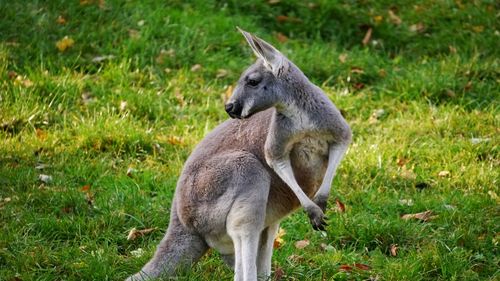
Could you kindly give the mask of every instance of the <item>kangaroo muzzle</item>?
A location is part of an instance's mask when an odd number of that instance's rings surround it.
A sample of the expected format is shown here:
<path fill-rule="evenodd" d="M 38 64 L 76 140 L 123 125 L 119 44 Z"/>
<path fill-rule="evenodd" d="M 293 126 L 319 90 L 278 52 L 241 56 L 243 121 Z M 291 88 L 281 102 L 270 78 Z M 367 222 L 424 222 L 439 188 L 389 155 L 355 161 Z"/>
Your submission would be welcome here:
<path fill-rule="evenodd" d="M 241 119 L 242 117 L 241 115 L 243 107 L 237 102 L 231 102 L 233 103 L 228 103 L 225 105 L 225 109 L 231 118 L 236 118 Z"/>

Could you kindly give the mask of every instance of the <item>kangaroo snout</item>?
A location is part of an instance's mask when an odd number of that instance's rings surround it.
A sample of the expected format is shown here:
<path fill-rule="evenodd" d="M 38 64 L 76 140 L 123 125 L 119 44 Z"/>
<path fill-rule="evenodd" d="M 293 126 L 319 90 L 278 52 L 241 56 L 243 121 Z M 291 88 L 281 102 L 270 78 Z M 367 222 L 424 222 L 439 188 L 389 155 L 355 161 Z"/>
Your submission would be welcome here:
<path fill-rule="evenodd" d="M 236 118 L 240 119 L 242 118 L 241 115 L 243 107 L 238 103 L 236 102 L 230 102 L 225 105 L 225 109 L 231 118 Z"/>

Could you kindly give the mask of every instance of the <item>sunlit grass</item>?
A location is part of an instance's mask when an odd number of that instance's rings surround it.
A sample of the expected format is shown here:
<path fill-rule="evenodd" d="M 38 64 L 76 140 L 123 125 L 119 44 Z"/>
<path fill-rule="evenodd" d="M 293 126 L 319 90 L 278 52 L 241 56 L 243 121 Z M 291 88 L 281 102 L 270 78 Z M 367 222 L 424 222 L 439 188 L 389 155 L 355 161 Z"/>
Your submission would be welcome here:
<path fill-rule="evenodd" d="M 193 1 L 101 1 L 58 1 L 0 2 L 0 237 L 0 280 L 121 280 L 137 270 L 151 257 L 167 226 L 173 193 L 182 165 L 196 144 L 215 126 L 228 118 L 222 107 L 229 87 L 235 84 L 242 70 L 254 60 L 251 52 L 234 26 L 240 26 L 273 43 L 300 67 L 342 110 L 354 132 L 354 140 L 335 180 L 327 215 L 331 219 L 325 235 L 312 230 L 302 210 L 282 222 L 285 244 L 274 252 L 273 269 L 285 280 L 498 280 L 500 144 L 498 26 L 494 1 L 424 1 L 418 2 L 362 1 Z M 210 251 L 196 266 L 181 273 L 180 280 L 231 280 L 233 272 L 221 262 L 216 252 Z M 423 212 L 431 209 L 434 217 L 427 222 L 401 219 L 401 215 Z M 156 228 L 155 232 L 128 242 L 127 238 L 130 228 Z M 75 44 L 61 52 L 55 44 L 67 35 Z M 360 44 L 370 26 L 374 32 L 368 46 Z M 310 239 L 310 246 L 297 250 L 294 241 Z M 347 210 L 341 214 L 335 206 L 335 197 L 345 204 Z M 341 270 L 355 264 L 369 265 L 370 269 Z M 50 182 L 40 181 L 41 174 L 50 176 Z M 389 10 L 400 18 L 401 24 L 389 15 Z M 397 245 L 396 256 L 390 252 Z"/>

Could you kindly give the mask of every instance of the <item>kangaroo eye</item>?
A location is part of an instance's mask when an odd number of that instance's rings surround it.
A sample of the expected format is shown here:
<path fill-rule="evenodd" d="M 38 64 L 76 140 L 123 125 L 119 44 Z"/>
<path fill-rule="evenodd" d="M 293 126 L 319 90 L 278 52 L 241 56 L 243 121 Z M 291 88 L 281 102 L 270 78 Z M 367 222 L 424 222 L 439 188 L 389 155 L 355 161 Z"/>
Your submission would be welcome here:
<path fill-rule="evenodd" d="M 259 80 L 251 79 L 249 79 L 247 83 L 248 85 L 253 86 L 257 86 L 260 82 Z"/>

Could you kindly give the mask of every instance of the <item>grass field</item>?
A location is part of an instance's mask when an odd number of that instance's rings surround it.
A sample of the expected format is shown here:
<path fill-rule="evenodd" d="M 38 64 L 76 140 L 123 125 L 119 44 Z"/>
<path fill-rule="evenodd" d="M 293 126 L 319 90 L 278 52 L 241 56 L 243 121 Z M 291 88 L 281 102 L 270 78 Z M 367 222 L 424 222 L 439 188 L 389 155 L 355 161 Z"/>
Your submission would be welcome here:
<path fill-rule="evenodd" d="M 284 244 L 275 250 L 273 260 L 274 280 L 500 280 L 500 204 L 500 123 L 499 6 L 497 1 L 424 0 L 418 1 L 256 1 L 91 1 L 29 1 L 0 1 L 0 280 L 121 280 L 138 270 L 151 257 L 168 224 L 171 200 L 178 175 L 191 150 L 212 128 L 228 118 L 222 106 L 240 74 L 255 58 L 234 26 L 239 26 L 269 40 L 301 68 L 341 108 L 353 130 L 354 140 L 333 184 L 326 235 L 312 230 L 302 210 L 282 222 Z M 217 252 L 209 252 L 199 263 L 177 280 L 231 280 L 232 272 L 219 260 Z M 126 240 L 131 228 L 157 230 L 133 240 Z M 427 216 L 405 220 L 402 215 L 426 212 Z M 310 240 L 310 245 L 297 250 L 295 241 Z M 345 212 L 336 205 L 336 198 L 345 205 Z"/>

